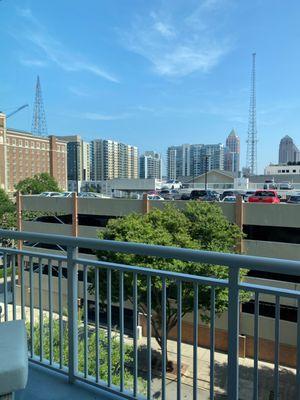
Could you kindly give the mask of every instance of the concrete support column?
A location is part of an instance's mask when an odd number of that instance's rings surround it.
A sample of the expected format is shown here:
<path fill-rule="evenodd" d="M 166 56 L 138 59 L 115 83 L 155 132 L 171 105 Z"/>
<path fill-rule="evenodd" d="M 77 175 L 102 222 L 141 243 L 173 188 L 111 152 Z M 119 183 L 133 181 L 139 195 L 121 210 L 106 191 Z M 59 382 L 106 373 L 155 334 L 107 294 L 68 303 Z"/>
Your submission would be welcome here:
<path fill-rule="evenodd" d="M 242 196 L 238 195 L 236 199 L 235 208 L 235 222 L 238 227 L 242 230 L 243 230 L 244 210 L 244 206 Z M 244 251 L 243 238 L 241 238 L 240 240 L 239 238 L 237 245 L 237 249 L 239 253 L 243 253 Z"/>
<path fill-rule="evenodd" d="M 72 216 L 72 235 L 76 237 L 78 236 L 78 200 L 77 193 L 73 193 L 72 196 L 73 209 Z"/>
<path fill-rule="evenodd" d="M 150 204 L 148 199 L 148 195 L 149 194 L 145 193 L 143 195 L 143 214 L 147 214 L 150 210 Z"/>

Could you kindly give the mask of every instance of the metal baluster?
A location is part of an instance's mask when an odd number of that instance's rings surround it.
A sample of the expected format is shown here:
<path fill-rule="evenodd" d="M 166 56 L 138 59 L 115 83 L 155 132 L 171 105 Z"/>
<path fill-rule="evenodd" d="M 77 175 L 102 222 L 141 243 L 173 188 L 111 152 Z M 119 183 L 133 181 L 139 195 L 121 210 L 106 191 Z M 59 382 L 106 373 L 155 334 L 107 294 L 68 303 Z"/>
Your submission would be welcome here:
<path fill-rule="evenodd" d="M 193 400 L 197 400 L 198 394 L 197 386 L 198 378 L 198 306 L 199 288 L 197 283 L 194 283 L 194 296 L 193 325 L 194 329 L 193 338 L 194 342 L 193 347 Z"/>
<path fill-rule="evenodd" d="M 108 385 L 110 388 L 112 381 L 112 374 L 111 353 L 111 331 L 112 327 L 111 314 L 111 269 L 108 269 L 107 272 L 107 325 L 108 345 Z"/>
<path fill-rule="evenodd" d="M 12 293 L 13 311 L 13 320 L 17 319 L 16 318 L 16 264 L 16 259 L 15 254 L 13 254 L 12 259 Z"/>
<path fill-rule="evenodd" d="M 123 392 L 124 390 L 124 274 L 121 270 L 119 273 L 119 313 L 120 335 L 120 391 Z"/>
<path fill-rule="evenodd" d="M 138 295 L 137 290 L 137 275 L 135 272 L 133 275 L 133 360 L 134 364 L 133 369 L 133 393 L 134 397 L 137 397 L 138 391 L 137 376 L 138 378 L 138 355 L 137 336 L 137 324 L 138 326 L 137 315 L 138 311 L 137 300 Z"/>
<path fill-rule="evenodd" d="M 164 276 L 162 279 L 162 328 L 161 326 L 162 334 L 162 396 L 161 394 L 162 400 L 166 400 L 166 379 L 167 357 L 167 343 L 166 316 L 166 304 L 167 300 L 166 295 L 166 279 Z"/>
<path fill-rule="evenodd" d="M 4 253 L 3 262 L 3 269 L 4 287 L 4 307 L 5 321 L 8 321 L 8 304 L 7 285 L 7 259 L 8 261 L 7 253 Z"/>
<path fill-rule="evenodd" d="M 39 331 L 40 351 L 40 360 L 42 363 L 43 357 L 43 353 L 44 355 L 43 348 L 43 335 L 44 331 L 43 326 L 43 305 L 42 286 L 42 268 L 43 268 L 42 264 L 42 260 L 43 259 L 39 258 Z"/>
<path fill-rule="evenodd" d="M 297 304 L 297 364 L 296 383 L 296 398 L 299 399 L 300 397 L 300 300 L 298 297 Z"/>
<path fill-rule="evenodd" d="M 60 261 L 58 265 L 58 292 L 59 312 L 59 364 L 61 370 L 63 367 L 63 314 L 62 305 L 63 307 L 62 300 L 62 262 Z"/>
<path fill-rule="evenodd" d="M 182 281 L 178 279 L 177 284 L 177 400 L 181 400 L 181 352 L 182 330 Z"/>
<path fill-rule="evenodd" d="M 87 267 L 88 266 L 84 265 L 83 274 L 83 286 L 84 296 L 83 294 L 84 300 L 84 377 L 87 378 L 88 374 L 88 302 L 87 281 Z"/>
<path fill-rule="evenodd" d="M 52 262 L 50 258 L 48 261 L 48 286 L 49 316 L 49 361 L 51 366 L 53 363 L 53 302 L 52 298 L 53 298 L 52 277 Z"/>
<path fill-rule="evenodd" d="M 151 302 L 151 275 L 147 275 L 147 366 L 147 399 L 150 400 L 151 398 L 151 390 L 152 368 L 152 360 L 151 341 L 151 317 L 152 313 L 151 311 L 152 307 Z"/>
<path fill-rule="evenodd" d="M 99 361 L 100 357 L 99 354 L 99 270 L 96 266 L 95 271 L 95 317 L 96 333 L 95 337 L 96 355 L 96 377 L 95 375 L 96 382 L 99 382 Z"/>
<path fill-rule="evenodd" d="M 239 314 L 240 310 L 239 305 L 239 268 L 230 267 L 229 272 L 229 281 L 228 304 L 228 339 L 229 337 L 228 346 L 228 376 L 227 393 L 228 399 L 233 400 L 238 400 L 239 392 L 239 386 L 238 388 L 239 380 Z"/>
<path fill-rule="evenodd" d="M 21 287 L 21 318 L 25 320 L 26 319 L 25 312 L 25 287 L 24 268 L 24 257 L 22 254 L 19 259 L 20 260 L 21 274 L 21 281 L 20 279 Z"/>
<path fill-rule="evenodd" d="M 78 369 L 78 302 L 78 266 L 74 260 L 77 255 L 77 247 L 67 247 L 67 260 L 68 282 L 68 355 L 69 377 L 69 383 L 74 383 L 75 382 Z"/>
<path fill-rule="evenodd" d="M 280 342 L 279 344 L 280 336 L 280 298 L 277 294 L 276 296 L 275 309 L 275 351 L 274 372 L 274 392 L 275 400 L 279 399 L 279 350 Z"/>
<path fill-rule="evenodd" d="M 259 293 L 255 291 L 255 305 L 254 326 L 254 369 L 253 374 L 254 372 L 253 381 L 253 400 L 258 400 L 258 368 L 259 346 Z"/>
<path fill-rule="evenodd" d="M 214 387 L 215 373 L 214 369 L 215 357 L 215 287 L 213 286 L 211 287 L 210 316 L 210 399 L 213 400 L 214 398 Z"/>
<path fill-rule="evenodd" d="M 30 328 L 31 348 L 31 358 L 35 357 L 34 356 L 34 289 L 33 270 L 33 259 L 34 258 L 30 257 L 29 264 L 29 272 L 30 300 Z"/>

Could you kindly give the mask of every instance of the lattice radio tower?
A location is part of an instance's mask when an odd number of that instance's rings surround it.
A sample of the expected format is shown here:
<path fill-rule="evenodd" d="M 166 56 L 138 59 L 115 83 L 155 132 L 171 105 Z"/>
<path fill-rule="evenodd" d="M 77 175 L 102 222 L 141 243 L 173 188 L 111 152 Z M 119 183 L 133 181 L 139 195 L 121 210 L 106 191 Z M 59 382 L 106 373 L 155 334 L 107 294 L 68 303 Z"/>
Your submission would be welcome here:
<path fill-rule="evenodd" d="M 256 59 L 256 53 L 252 53 L 252 62 L 251 85 L 251 89 L 249 111 L 248 138 L 247 139 L 247 168 L 249 171 L 250 175 L 256 175 L 257 173 L 257 132 L 256 109 L 256 67 L 255 63 Z"/>
<path fill-rule="evenodd" d="M 36 88 L 35 97 L 34 108 L 33 113 L 32 128 L 31 130 L 32 134 L 40 136 L 46 136 L 47 134 L 47 130 L 46 119 L 43 101 L 42 96 L 41 86 L 39 76 L 37 76 Z"/>

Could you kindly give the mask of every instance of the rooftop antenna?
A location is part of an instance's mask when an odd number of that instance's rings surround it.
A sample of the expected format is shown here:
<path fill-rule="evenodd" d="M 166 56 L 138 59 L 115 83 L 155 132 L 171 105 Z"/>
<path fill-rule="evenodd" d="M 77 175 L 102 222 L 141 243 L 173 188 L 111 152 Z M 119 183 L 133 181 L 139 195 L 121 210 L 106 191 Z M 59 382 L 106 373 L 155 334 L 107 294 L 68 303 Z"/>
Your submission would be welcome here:
<path fill-rule="evenodd" d="M 256 175 L 257 173 L 257 132 L 256 109 L 256 63 L 255 65 L 256 59 L 256 53 L 252 53 L 252 62 L 251 85 L 250 101 L 249 110 L 249 122 L 248 127 L 247 150 L 247 168 L 249 171 L 250 175 Z"/>
<path fill-rule="evenodd" d="M 37 77 L 34 106 L 33 115 L 32 126 L 31 131 L 33 135 L 42 136 L 47 136 L 47 130 L 46 119 L 42 95 L 40 80 L 39 76 L 37 76 Z"/>

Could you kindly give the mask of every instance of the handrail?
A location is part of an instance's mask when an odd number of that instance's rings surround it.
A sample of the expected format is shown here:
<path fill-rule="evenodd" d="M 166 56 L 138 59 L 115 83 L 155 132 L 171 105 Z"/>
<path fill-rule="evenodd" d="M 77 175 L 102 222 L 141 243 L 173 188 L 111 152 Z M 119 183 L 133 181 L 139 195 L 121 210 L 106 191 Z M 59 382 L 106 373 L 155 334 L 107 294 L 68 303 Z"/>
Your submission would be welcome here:
<path fill-rule="evenodd" d="M 89 248 L 95 250 L 112 251 L 142 255 L 159 257 L 169 259 L 176 259 L 186 261 L 203 263 L 227 266 L 231 268 L 244 268 L 249 270 L 270 271 L 274 273 L 286 274 L 300 276 L 300 262 L 291 260 L 263 257 L 199 250 L 181 248 L 157 245 L 151 245 L 139 243 L 114 241 L 59 235 L 27 232 L 25 231 L 20 232 L 16 231 L 0 229 L 0 238 L 9 238 L 17 240 L 30 241 L 37 241 L 41 243 L 59 244 L 71 247 L 76 247 Z"/>

